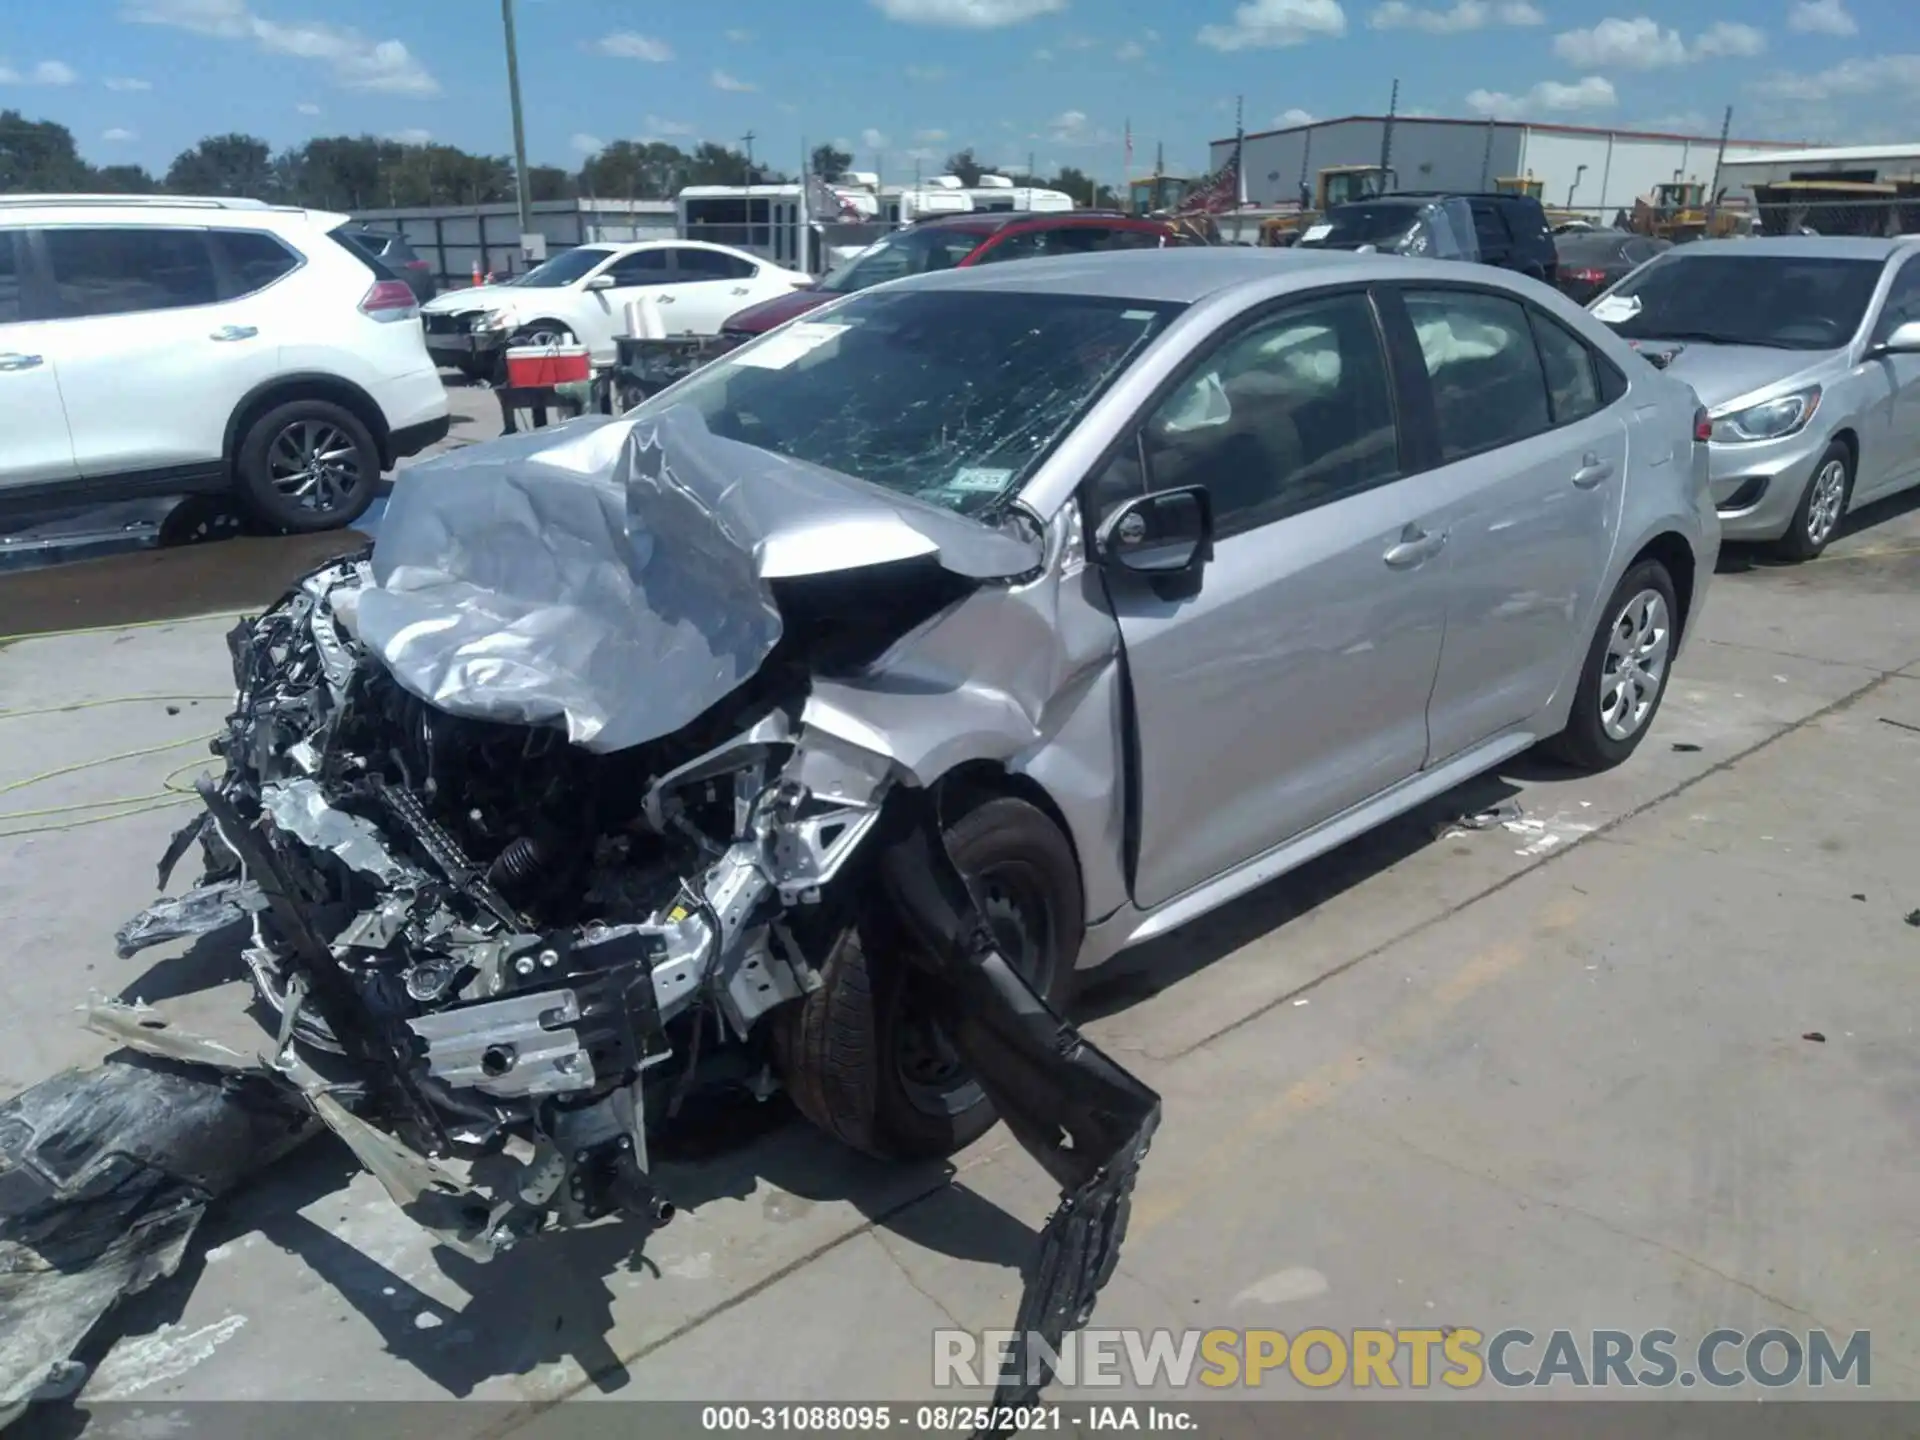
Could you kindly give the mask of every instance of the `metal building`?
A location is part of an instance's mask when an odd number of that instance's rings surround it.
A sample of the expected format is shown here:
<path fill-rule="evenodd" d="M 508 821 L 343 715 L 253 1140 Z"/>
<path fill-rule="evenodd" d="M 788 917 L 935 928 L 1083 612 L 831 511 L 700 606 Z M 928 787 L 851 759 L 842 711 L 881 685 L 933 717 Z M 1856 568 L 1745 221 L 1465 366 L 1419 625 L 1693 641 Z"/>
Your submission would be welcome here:
<path fill-rule="evenodd" d="M 1725 168 L 1721 181 L 1737 193 L 1757 185 L 1799 180 L 1859 183 L 1888 183 L 1920 179 L 1920 141 L 1905 144 L 1776 151 L 1732 161 Z"/>
<path fill-rule="evenodd" d="M 1400 189 L 1490 190 L 1498 179 L 1530 177 L 1542 183 L 1542 202 L 1608 217 L 1660 183 L 1679 179 L 1712 182 L 1719 137 L 1491 120 L 1394 117 L 1388 161 Z M 1310 193 L 1321 168 L 1380 164 L 1388 122 L 1385 116 L 1350 116 L 1246 135 L 1243 161 L 1247 200 L 1254 205 L 1289 204 L 1299 200 L 1303 184 Z M 1805 144 L 1729 138 L 1726 160 L 1748 160 Z M 1213 141 L 1210 164 L 1217 169 L 1232 157 L 1234 139 Z"/>
<path fill-rule="evenodd" d="M 358 210 L 352 217 L 373 228 L 400 233 L 430 266 L 441 286 L 458 287 L 469 283 L 474 269 L 503 278 L 524 271 L 528 264 L 521 252 L 517 206 L 511 202 L 477 205 Z M 674 201 L 583 199 L 534 202 L 530 212 L 534 230 L 545 237 L 549 255 L 584 243 L 676 239 L 678 216 Z"/>

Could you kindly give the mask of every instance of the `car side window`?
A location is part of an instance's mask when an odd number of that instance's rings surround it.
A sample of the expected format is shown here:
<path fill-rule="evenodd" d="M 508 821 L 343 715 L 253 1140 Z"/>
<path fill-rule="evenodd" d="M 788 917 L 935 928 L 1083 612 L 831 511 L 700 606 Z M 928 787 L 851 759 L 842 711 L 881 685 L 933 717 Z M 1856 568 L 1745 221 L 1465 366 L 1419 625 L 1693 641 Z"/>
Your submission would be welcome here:
<path fill-rule="evenodd" d="M 1218 535 L 1230 536 L 1362 491 L 1400 476 L 1398 441 L 1389 373 L 1371 304 L 1363 293 L 1347 293 L 1295 305 L 1225 340 L 1151 415 L 1142 434 L 1149 484 L 1154 491 L 1202 484 L 1210 493 Z"/>
<path fill-rule="evenodd" d="M 297 268 L 301 260 L 272 235 L 259 231 L 216 231 L 216 241 L 220 247 L 233 280 L 233 297 L 248 295 L 265 288 Z"/>
<path fill-rule="evenodd" d="M 1895 275 L 1882 309 L 1873 337 L 1874 342 L 1883 342 L 1902 324 L 1920 321 L 1920 258 L 1909 258 Z"/>
<path fill-rule="evenodd" d="M 1489 205 L 1471 206 L 1477 238 L 1483 254 L 1498 255 L 1506 253 L 1510 245 L 1508 233 L 1496 206 Z"/>
<path fill-rule="evenodd" d="M 206 231 L 151 227 L 50 227 L 42 232 L 59 315 L 70 318 L 145 312 L 210 304 L 218 300 L 218 289 Z"/>
<path fill-rule="evenodd" d="M 673 251 L 675 263 L 674 267 L 680 276 L 695 280 L 727 280 L 750 279 L 756 272 L 756 266 L 742 259 L 720 252 L 684 247 Z"/>
<path fill-rule="evenodd" d="M 16 251 L 15 232 L 0 229 L 0 324 L 19 321 L 22 316 L 21 291 Z"/>
<path fill-rule="evenodd" d="M 1587 345 L 1564 326 L 1537 310 L 1529 310 L 1548 390 L 1551 419 L 1555 425 L 1564 425 L 1597 413 L 1603 405 L 1595 358 Z"/>
<path fill-rule="evenodd" d="M 1409 291 L 1404 296 L 1433 389 L 1444 462 L 1450 462 L 1542 433 L 1552 426 L 1546 379 L 1524 308 L 1518 301 L 1476 290 Z"/>
<path fill-rule="evenodd" d="M 662 249 L 632 252 L 613 261 L 603 273 L 610 275 L 618 287 L 663 285 L 671 283 L 673 278 L 669 264 L 669 251 Z"/>
<path fill-rule="evenodd" d="M 1163 233 L 1151 230 L 1124 228 L 1103 232 L 1106 241 L 1095 248 L 1105 250 L 1158 249 L 1167 243 Z"/>
<path fill-rule="evenodd" d="M 973 264 L 983 264 L 1036 258 L 1045 254 L 1055 253 L 1048 244 L 1052 232 L 1033 230 L 1005 236 L 980 252 Z"/>

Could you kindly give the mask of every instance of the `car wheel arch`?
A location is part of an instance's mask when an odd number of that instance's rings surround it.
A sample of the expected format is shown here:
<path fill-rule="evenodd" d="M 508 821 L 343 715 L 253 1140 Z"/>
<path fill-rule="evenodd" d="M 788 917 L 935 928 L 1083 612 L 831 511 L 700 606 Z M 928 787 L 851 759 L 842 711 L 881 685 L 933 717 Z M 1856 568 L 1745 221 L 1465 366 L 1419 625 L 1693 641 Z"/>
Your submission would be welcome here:
<path fill-rule="evenodd" d="M 1622 575 L 1645 560 L 1657 560 L 1667 572 L 1674 588 L 1677 605 L 1676 626 L 1682 637 L 1686 635 L 1692 613 L 1697 581 L 1697 559 L 1692 544 L 1678 531 L 1666 530 L 1655 535 L 1640 546 L 1622 570 Z"/>
<path fill-rule="evenodd" d="M 1066 841 L 1084 888 L 1085 864 L 1074 830 L 1061 806 L 1042 783 L 1026 773 L 1009 768 L 1001 762 L 983 759 L 961 762 L 932 783 L 941 812 L 949 823 L 960 815 L 994 799 L 1005 798 L 1021 800 L 1045 815 Z"/>
<path fill-rule="evenodd" d="M 343 406 L 366 426 L 375 442 L 383 468 L 393 465 L 391 430 L 385 415 L 373 397 L 355 383 L 321 371 L 278 376 L 255 387 L 237 405 L 229 419 L 224 439 L 223 458 L 230 472 L 237 461 L 239 447 L 255 420 L 277 406 L 299 400 L 318 400 Z"/>
<path fill-rule="evenodd" d="M 1858 479 L 1860 464 L 1860 444 L 1858 436 L 1851 427 L 1842 427 L 1832 435 L 1831 441 L 1842 445 L 1847 453 L 1848 474 L 1850 485 Z"/>

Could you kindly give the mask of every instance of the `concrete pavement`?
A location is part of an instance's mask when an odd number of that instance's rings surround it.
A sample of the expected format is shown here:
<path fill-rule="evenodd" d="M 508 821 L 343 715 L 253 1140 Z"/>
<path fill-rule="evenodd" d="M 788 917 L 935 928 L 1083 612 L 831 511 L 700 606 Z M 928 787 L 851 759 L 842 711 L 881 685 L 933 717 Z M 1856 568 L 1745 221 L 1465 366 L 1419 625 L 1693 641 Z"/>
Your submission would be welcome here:
<path fill-rule="evenodd" d="M 1689 1340 L 1717 1327 L 1871 1329 L 1875 1396 L 1920 1399 L 1918 1258 L 1920 930 L 1903 922 L 1920 892 L 1920 506 L 1885 507 L 1811 566 L 1781 570 L 1732 555 L 1641 754 L 1609 776 L 1575 781 L 1523 762 L 1312 866 L 1141 954 L 1085 999 L 1090 1034 L 1163 1091 L 1167 1114 L 1142 1176 L 1122 1268 L 1099 1302 L 1098 1326 L 1670 1328 Z M 1040 1171 L 998 1130 L 946 1168 L 894 1169 L 859 1160 L 771 1109 L 762 1132 L 666 1176 L 684 1212 L 635 1259 L 618 1226 L 559 1237 L 481 1268 L 437 1252 L 336 1150 L 319 1146 L 220 1216 L 187 1273 L 128 1307 L 87 1393 L 92 1400 L 494 1398 L 534 1409 L 564 1398 L 927 1399 L 934 1327 L 1010 1324 L 1033 1234 L 1056 1198 Z M 109 931 L 152 892 L 152 859 L 184 810 L 159 809 L 100 824 L 0 839 L 0 909 L 10 917 L 0 1094 L 101 1052 L 71 1014 L 84 992 L 178 994 L 226 974 L 221 953 L 114 960 Z M 0 710 L 148 694 L 188 696 L 0 721 L 0 783 L 211 729 L 227 686 L 219 620 L 18 643 L 0 650 Z M 67 774 L 0 797 L 8 811 L 144 794 L 197 752 L 185 747 Z M 1517 828 L 1460 829 L 1447 822 L 1510 795 L 1525 807 Z"/>

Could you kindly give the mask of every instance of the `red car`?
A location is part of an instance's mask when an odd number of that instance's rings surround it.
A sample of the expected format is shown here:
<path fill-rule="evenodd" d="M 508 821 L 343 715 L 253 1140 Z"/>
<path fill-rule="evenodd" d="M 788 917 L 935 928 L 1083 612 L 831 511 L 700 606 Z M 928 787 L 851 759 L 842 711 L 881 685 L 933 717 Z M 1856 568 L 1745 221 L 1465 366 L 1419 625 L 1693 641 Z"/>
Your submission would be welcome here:
<path fill-rule="evenodd" d="M 1137 218 L 1111 212 L 1077 211 L 1051 214 L 1020 212 L 978 212 L 927 219 L 892 233 L 809 288 L 783 295 L 738 311 L 723 324 L 722 335 L 739 339 L 751 338 L 844 295 L 909 275 L 1000 261 L 1190 243 L 1165 221 Z"/>

